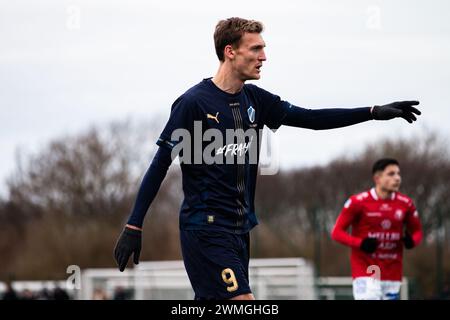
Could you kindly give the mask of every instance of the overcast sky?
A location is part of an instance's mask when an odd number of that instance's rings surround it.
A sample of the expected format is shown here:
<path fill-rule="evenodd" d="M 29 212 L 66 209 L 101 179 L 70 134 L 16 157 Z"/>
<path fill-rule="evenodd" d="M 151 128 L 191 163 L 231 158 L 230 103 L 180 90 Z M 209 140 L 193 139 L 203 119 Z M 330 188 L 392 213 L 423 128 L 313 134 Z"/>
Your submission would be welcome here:
<path fill-rule="evenodd" d="M 256 84 L 299 106 L 313 108 L 366 106 L 407 99 L 419 99 L 423 115 L 413 126 L 400 119 L 383 123 L 373 121 L 346 128 L 319 132 L 283 127 L 276 133 L 281 164 L 286 168 L 325 163 L 336 156 L 361 150 L 364 145 L 387 136 L 407 137 L 418 134 L 426 128 L 437 129 L 446 137 L 450 134 L 450 1 L 367 1 L 361 0 L 331 1 L 264 1 L 166 1 L 122 1 L 0 0 L 0 191 L 4 189 L 4 180 L 15 168 L 15 149 L 38 150 L 52 139 L 81 132 L 91 125 L 100 125 L 125 118 L 150 119 L 157 116 L 167 119 L 172 102 L 182 93 L 203 78 L 213 76 L 218 67 L 212 37 L 215 24 L 222 18 L 239 16 L 264 22 L 267 60 L 262 69 L 262 78 Z"/>

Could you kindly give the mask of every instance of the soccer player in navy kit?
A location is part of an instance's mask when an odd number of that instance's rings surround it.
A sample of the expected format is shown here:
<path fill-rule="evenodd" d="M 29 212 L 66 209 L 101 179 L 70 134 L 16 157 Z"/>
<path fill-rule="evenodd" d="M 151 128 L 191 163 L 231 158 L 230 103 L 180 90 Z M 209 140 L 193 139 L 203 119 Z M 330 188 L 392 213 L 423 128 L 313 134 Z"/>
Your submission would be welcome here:
<path fill-rule="evenodd" d="M 170 117 L 157 142 L 159 147 L 152 162 L 143 179 L 131 214 L 126 225 L 117 242 L 114 253 L 119 269 L 123 271 L 131 255 L 136 265 L 139 261 L 142 227 L 144 217 L 160 186 L 172 161 L 176 156 L 180 157 L 184 198 L 180 211 L 180 238 L 184 263 L 195 294 L 195 299 L 229 299 L 254 300 L 249 284 L 248 266 L 250 253 L 249 232 L 258 222 L 255 214 L 254 201 L 260 145 L 259 132 L 265 126 L 274 130 L 283 125 L 320 130 L 347 126 L 374 119 L 385 120 L 401 117 L 412 123 L 421 112 L 413 107 L 418 101 L 395 102 L 387 105 L 346 109 L 308 109 L 297 107 L 275 95 L 245 81 L 259 79 L 262 65 L 266 58 L 264 50 L 265 44 L 261 36 L 263 29 L 261 22 L 239 18 L 230 18 L 218 22 L 214 35 L 216 52 L 220 62 L 219 70 L 213 78 L 204 79 L 181 95 L 172 106 Z M 230 129 L 234 134 L 229 139 Z"/>

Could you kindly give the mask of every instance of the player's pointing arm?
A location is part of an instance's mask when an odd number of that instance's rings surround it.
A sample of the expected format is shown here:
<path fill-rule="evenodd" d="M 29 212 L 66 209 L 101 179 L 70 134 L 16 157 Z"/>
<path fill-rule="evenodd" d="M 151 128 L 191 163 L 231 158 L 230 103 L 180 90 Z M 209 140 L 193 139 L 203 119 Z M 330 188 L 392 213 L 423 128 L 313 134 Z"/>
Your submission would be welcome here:
<path fill-rule="evenodd" d="M 402 118 L 411 123 L 417 120 L 416 114 L 420 116 L 421 112 L 413 106 L 419 105 L 419 101 L 401 101 L 383 105 L 377 105 L 372 107 L 350 108 L 309 109 L 298 107 L 290 104 L 286 109 L 286 115 L 282 123 L 283 125 L 319 130 L 330 129 L 348 126 L 363 122 L 370 120 L 390 120 L 398 117 Z"/>

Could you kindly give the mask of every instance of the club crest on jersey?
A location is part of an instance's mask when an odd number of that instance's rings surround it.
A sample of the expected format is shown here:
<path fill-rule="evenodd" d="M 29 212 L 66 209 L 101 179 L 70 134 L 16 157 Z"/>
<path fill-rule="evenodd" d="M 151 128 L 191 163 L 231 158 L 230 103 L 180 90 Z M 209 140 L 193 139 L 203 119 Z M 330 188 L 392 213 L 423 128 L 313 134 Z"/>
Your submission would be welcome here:
<path fill-rule="evenodd" d="M 255 119 L 255 109 L 250 105 L 248 109 L 247 110 L 248 116 L 251 123 L 254 123 Z"/>
<path fill-rule="evenodd" d="M 388 219 L 386 219 L 382 221 L 381 224 L 382 228 L 385 230 L 390 229 L 392 224 L 390 220 Z"/>

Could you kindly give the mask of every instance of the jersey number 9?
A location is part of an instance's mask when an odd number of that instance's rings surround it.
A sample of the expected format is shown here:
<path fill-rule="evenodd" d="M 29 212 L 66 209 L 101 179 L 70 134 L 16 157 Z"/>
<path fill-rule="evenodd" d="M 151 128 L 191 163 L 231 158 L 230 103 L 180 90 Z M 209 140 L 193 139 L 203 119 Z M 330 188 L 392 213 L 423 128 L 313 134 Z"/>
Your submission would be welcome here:
<path fill-rule="evenodd" d="M 238 288 L 238 284 L 234 273 L 232 269 L 228 268 L 227 268 L 222 271 L 222 278 L 224 282 L 228 285 L 232 285 L 227 287 L 227 291 L 229 292 L 233 292 L 237 290 Z"/>

